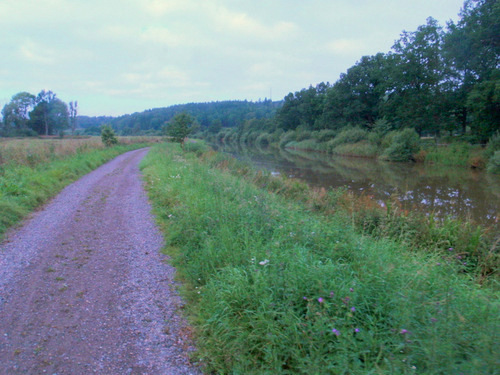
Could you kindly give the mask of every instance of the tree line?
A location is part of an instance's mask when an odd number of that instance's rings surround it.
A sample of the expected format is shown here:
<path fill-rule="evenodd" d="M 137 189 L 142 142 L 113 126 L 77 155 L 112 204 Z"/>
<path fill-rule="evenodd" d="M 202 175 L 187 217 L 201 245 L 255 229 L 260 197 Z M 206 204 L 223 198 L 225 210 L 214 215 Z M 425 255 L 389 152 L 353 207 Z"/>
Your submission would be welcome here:
<path fill-rule="evenodd" d="M 411 127 L 421 136 L 426 135 L 430 136 L 467 134 L 471 142 L 486 142 L 500 127 L 500 4 L 497 0 L 469 0 L 464 3 L 458 23 L 449 22 L 444 29 L 434 18 L 428 18 L 426 23 L 413 32 L 404 31 L 389 52 L 363 57 L 333 84 L 323 83 L 287 95 L 276 117 L 276 128 L 286 131 L 300 129 L 312 131 L 327 129 L 338 131 L 346 127 L 356 126 L 370 130 L 383 126 L 392 131 Z"/>
<path fill-rule="evenodd" d="M 38 95 L 34 95 L 27 92 L 21 92 L 14 95 L 9 103 L 4 106 L 1 112 L 3 119 L 0 125 L 0 135 L 5 136 L 17 136 L 50 135 L 61 134 L 67 129 L 71 129 L 74 134 L 77 124 L 77 117 L 78 105 L 77 101 L 71 101 L 69 105 L 60 99 L 51 91 L 42 90 Z"/>
<path fill-rule="evenodd" d="M 177 114 L 186 113 L 192 117 L 194 129 L 201 133 L 208 132 L 214 134 L 226 127 L 237 127 L 242 125 L 250 119 L 272 118 L 275 114 L 277 109 L 281 104 L 267 100 L 256 102 L 246 101 L 222 101 L 202 103 L 190 103 L 152 109 L 137 113 L 129 114 L 117 117 L 95 117 L 79 116 L 79 126 L 88 134 L 99 134 L 102 124 L 110 124 L 119 135 L 154 135 L 163 134 L 165 125 L 173 119 Z"/>

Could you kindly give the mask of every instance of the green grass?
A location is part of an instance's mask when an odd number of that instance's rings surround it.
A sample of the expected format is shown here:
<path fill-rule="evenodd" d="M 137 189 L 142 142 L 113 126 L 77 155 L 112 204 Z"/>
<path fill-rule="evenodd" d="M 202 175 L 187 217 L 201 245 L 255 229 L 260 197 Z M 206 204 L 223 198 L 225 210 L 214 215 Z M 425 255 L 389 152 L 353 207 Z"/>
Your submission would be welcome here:
<path fill-rule="evenodd" d="M 29 213 L 54 196 L 67 185 L 106 162 L 124 152 L 147 145 L 138 143 L 129 145 L 122 145 L 105 149 L 94 149 L 90 148 L 80 152 L 76 150 L 72 155 L 62 154 L 49 160 L 31 165 L 24 159 L 18 159 L 22 162 L 16 162 L 12 159 L 8 164 L 0 165 L 0 240 L 6 231 L 6 230 L 18 223 Z M 41 154 L 33 154 L 38 159 L 42 158 Z"/>
<path fill-rule="evenodd" d="M 306 205 L 262 189 L 234 174 L 227 162 L 226 170 L 209 167 L 217 158 L 219 167 L 225 163 L 214 153 L 201 160 L 170 145 L 153 148 L 144 161 L 142 167 L 157 218 L 166 236 L 166 248 L 185 285 L 183 290 L 197 335 L 198 358 L 206 367 L 206 371 L 224 374 L 470 374 L 474 373 L 493 374 L 497 369 L 499 306 L 496 291 L 475 285 L 455 263 L 437 254 L 411 251 L 402 242 L 360 234 L 352 224 L 352 218 L 342 213 L 325 214 L 311 211 Z M 294 194 L 301 197 L 301 189 L 297 186 Z"/>

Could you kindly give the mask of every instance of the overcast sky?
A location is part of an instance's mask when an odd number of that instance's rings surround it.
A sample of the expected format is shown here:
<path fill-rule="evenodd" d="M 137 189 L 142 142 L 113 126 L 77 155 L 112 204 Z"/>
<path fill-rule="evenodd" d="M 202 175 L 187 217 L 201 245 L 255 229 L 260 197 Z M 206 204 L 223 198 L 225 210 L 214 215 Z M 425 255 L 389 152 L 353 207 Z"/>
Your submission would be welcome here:
<path fill-rule="evenodd" d="M 53 90 L 62 101 L 78 100 L 80 115 L 118 115 L 181 103 L 226 100 L 256 100 L 268 98 L 279 101 L 287 94 L 324 81 L 334 82 L 362 56 L 388 51 L 403 30 L 414 31 L 431 15 L 443 25 L 449 20 L 457 20 L 464 0 L 174 0 L 0 0 L 0 109 L 17 92 L 26 91 L 36 94 L 42 89 Z"/>

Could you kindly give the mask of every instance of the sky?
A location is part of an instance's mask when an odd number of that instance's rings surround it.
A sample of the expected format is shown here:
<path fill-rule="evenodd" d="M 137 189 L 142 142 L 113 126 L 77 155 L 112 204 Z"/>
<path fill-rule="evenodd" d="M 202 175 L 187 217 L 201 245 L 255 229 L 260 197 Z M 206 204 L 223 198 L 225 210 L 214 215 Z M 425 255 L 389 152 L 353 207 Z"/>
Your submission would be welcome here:
<path fill-rule="evenodd" d="M 18 92 L 27 91 L 35 95 L 43 89 L 54 91 L 63 102 L 78 101 L 79 114 L 91 116 L 107 115 L 114 116 L 177 104 L 229 100 L 280 100 L 289 93 L 323 82 L 333 83 L 363 56 L 389 51 L 403 30 L 414 31 L 431 16 L 444 26 L 448 20 L 456 21 L 464 0 L 173 0 L 0 0 L 0 109 Z"/>

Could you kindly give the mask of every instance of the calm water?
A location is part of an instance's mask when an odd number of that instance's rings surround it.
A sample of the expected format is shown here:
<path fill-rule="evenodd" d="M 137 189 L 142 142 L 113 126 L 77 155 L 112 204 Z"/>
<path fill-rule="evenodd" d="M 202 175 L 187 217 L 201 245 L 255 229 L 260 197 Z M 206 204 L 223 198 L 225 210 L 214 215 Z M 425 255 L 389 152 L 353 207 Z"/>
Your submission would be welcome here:
<path fill-rule="evenodd" d="M 498 227 L 500 219 L 500 177 L 462 168 L 425 166 L 408 163 L 391 163 L 368 159 L 345 157 L 335 157 L 318 153 L 298 151 L 242 149 L 231 149 L 227 148 L 222 150 L 251 163 L 258 168 L 266 169 L 275 174 L 282 174 L 308 182 L 312 186 L 329 188 L 346 187 L 353 192 L 372 196 L 382 205 L 392 199 L 398 199 L 405 209 L 416 209 L 441 217 L 448 215 L 464 218 L 485 225 Z"/>

